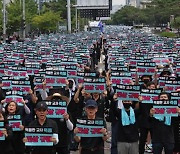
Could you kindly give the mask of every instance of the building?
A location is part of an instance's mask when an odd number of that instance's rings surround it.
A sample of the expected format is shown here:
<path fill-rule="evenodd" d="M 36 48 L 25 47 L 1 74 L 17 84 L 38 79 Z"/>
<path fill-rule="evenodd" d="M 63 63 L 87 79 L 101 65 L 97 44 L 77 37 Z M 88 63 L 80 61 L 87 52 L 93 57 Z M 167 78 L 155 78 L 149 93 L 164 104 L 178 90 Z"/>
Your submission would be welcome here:
<path fill-rule="evenodd" d="M 148 4 L 149 4 L 153 1 L 151 0 L 126 0 L 126 5 L 132 6 L 140 8 L 146 8 Z"/>
<path fill-rule="evenodd" d="M 126 0 L 126 5 L 131 6 L 137 7 L 137 0 Z"/>
<path fill-rule="evenodd" d="M 147 6 L 149 4 L 153 1 L 151 0 L 141 0 L 140 3 L 140 7 L 141 9 L 145 9 Z"/>

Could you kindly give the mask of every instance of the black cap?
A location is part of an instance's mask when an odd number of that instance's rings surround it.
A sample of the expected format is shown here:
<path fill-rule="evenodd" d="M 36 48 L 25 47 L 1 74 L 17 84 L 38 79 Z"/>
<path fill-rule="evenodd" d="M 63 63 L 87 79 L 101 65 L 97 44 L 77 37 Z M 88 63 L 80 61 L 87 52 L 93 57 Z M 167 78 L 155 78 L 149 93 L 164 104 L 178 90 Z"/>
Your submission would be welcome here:
<path fill-rule="evenodd" d="M 95 107 L 96 109 L 97 105 L 97 102 L 95 100 L 91 99 L 90 99 L 86 101 L 85 107 Z"/>
<path fill-rule="evenodd" d="M 47 104 L 44 102 L 38 102 L 36 106 L 36 110 L 42 109 L 47 110 L 48 108 Z"/>

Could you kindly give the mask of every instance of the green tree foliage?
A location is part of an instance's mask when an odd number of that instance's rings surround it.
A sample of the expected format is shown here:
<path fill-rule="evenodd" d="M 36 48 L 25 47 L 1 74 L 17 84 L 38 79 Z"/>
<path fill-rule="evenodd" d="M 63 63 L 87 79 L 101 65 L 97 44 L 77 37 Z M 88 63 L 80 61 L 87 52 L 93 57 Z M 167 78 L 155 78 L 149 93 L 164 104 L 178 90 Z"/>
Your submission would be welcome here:
<path fill-rule="evenodd" d="M 53 11 L 50 11 L 46 12 L 40 15 L 36 15 L 32 20 L 32 26 L 36 29 L 37 29 L 43 33 L 48 32 L 55 32 L 57 29 L 57 25 L 58 23 L 61 19 L 59 13 L 54 13 Z"/>
<path fill-rule="evenodd" d="M 10 3 L 7 5 L 7 9 L 8 15 L 7 14 L 8 19 L 7 26 L 7 33 L 11 34 L 16 31 L 18 31 L 22 28 L 23 24 L 22 11 L 22 0 L 14 0 L 14 1 Z M 30 24 L 32 19 L 35 15 L 37 12 L 37 8 L 36 4 L 34 0 L 26 0 L 25 3 L 26 1 L 25 5 L 26 9 L 25 13 L 26 15 L 26 24 Z"/>
<path fill-rule="evenodd" d="M 163 32 L 159 35 L 163 37 L 174 38 L 176 37 L 176 34 L 171 32 Z"/>
<path fill-rule="evenodd" d="M 143 9 L 135 8 L 131 6 L 126 6 L 117 12 L 112 16 L 113 20 L 113 24 L 119 24 L 132 25 L 133 21 L 134 21 L 135 24 L 143 23 L 147 25 L 154 26 L 161 26 L 168 23 L 166 22 L 169 22 L 170 18 L 171 15 L 178 16 L 180 16 L 180 1 L 178 0 L 153 0 L 152 3 L 148 4 L 146 8 L 147 9 Z"/>
<path fill-rule="evenodd" d="M 124 8 L 120 10 L 116 13 L 114 14 L 113 19 L 114 24 L 118 24 L 133 25 L 133 23 L 141 23 L 146 21 L 147 19 L 147 18 L 143 12 L 143 11 L 139 9 L 132 6 L 125 6 Z"/>
<path fill-rule="evenodd" d="M 180 15 L 178 18 L 177 16 L 171 24 L 172 27 L 178 29 L 178 35 L 180 35 Z"/>

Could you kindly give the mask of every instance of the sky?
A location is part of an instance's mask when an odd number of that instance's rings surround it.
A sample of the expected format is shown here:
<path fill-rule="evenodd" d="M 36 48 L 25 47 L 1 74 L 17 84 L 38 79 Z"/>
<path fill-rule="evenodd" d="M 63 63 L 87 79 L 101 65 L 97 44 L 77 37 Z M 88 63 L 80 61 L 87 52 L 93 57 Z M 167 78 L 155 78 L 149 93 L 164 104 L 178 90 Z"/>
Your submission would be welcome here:
<path fill-rule="evenodd" d="M 114 6 L 115 5 L 124 5 L 125 4 L 125 0 L 112 0 Z"/>

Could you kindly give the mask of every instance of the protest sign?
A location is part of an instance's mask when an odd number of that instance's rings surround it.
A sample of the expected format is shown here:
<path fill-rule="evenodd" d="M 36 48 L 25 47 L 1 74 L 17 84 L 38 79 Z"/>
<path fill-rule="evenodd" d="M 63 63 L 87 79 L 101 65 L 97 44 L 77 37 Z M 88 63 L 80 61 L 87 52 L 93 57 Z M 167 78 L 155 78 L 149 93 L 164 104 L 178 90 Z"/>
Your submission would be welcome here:
<path fill-rule="evenodd" d="M 26 127 L 25 130 L 25 137 L 27 138 L 27 142 L 25 142 L 25 146 L 53 146 L 53 141 L 52 143 L 51 139 L 53 135 L 52 128 L 44 127 L 39 128 L 37 127 Z"/>
<path fill-rule="evenodd" d="M 20 125 L 22 125 L 22 122 L 21 115 L 10 115 L 7 117 L 8 121 L 8 125 L 12 128 L 13 131 L 23 131 L 20 129 Z"/>
<path fill-rule="evenodd" d="M 178 100 L 163 101 L 159 100 L 155 100 L 154 102 L 153 100 L 153 108 L 155 109 L 155 113 L 154 116 L 156 117 L 161 116 L 159 117 L 166 116 L 170 116 L 177 117 L 178 115 L 177 110 L 178 104 Z"/>
<path fill-rule="evenodd" d="M 67 114 L 67 103 L 64 101 L 61 100 L 57 101 L 44 101 L 48 106 L 48 110 L 47 117 L 50 118 L 64 118 L 63 116 L 66 112 Z"/>
<path fill-rule="evenodd" d="M 0 121 L 0 141 L 5 140 L 5 136 L 3 132 L 5 130 L 4 123 L 3 121 Z"/>
<path fill-rule="evenodd" d="M 79 131 L 80 132 L 76 134 L 77 136 L 84 137 L 103 137 L 103 135 L 100 131 L 103 127 L 104 129 L 104 120 L 100 120 L 96 119 L 98 120 L 81 119 L 77 119 L 76 127 L 77 127 Z"/>
<path fill-rule="evenodd" d="M 84 88 L 86 92 L 93 93 L 101 93 L 106 90 L 106 83 L 105 78 L 84 78 Z"/>
<path fill-rule="evenodd" d="M 116 91 L 118 99 L 119 100 L 125 100 L 138 101 L 138 100 L 140 93 L 140 86 L 134 85 L 116 85 Z"/>
<path fill-rule="evenodd" d="M 162 90 L 163 89 L 150 89 L 152 90 L 148 89 L 142 89 L 141 92 L 142 99 L 142 103 L 148 103 L 152 104 L 153 102 L 153 100 L 158 100 L 158 97 Z"/>

